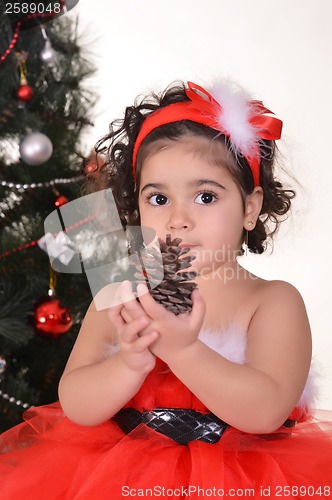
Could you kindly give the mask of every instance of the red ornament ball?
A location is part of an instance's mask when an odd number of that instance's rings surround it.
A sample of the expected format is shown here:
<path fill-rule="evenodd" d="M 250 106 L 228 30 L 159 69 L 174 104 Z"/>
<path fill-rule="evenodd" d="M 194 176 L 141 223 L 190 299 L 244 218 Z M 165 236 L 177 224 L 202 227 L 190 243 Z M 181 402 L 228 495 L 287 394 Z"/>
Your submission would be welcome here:
<path fill-rule="evenodd" d="M 104 165 L 105 163 L 105 159 L 99 156 L 97 157 L 95 152 L 93 151 L 92 151 L 89 157 L 86 158 L 83 162 L 82 168 L 83 174 L 84 176 L 95 177 L 93 178 L 98 178 L 101 169 Z"/>
<path fill-rule="evenodd" d="M 70 308 L 62 306 L 59 299 L 54 297 L 47 297 L 38 302 L 34 312 L 34 326 L 40 334 L 47 336 L 57 337 L 66 333 L 71 327 L 73 323 Z"/>
<path fill-rule="evenodd" d="M 19 99 L 26 102 L 32 99 L 34 93 L 32 87 L 26 84 L 22 84 L 18 89 L 16 94 L 18 98 Z"/>
<path fill-rule="evenodd" d="M 94 172 L 98 170 L 98 164 L 94 161 L 91 160 L 87 162 L 86 163 L 83 168 L 83 170 L 85 174 L 89 174 Z"/>
<path fill-rule="evenodd" d="M 66 204 L 69 200 L 65 196 L 61 195 L 57 197 L 54 203 L 54 204 L 56 207 L 60 207 Z"/>

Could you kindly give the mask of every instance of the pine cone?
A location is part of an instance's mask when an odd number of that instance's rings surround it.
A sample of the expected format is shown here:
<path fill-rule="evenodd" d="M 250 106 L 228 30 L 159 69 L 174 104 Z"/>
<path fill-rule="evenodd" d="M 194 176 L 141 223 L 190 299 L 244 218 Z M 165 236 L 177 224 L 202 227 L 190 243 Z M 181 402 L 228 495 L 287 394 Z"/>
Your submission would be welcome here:
<path fill-rule="evenodd" d="M 163 278 L 156 268 L 156 263 L 160 259 L 158 250 L 152 249 L 144 260 L 145 270 L 145 276 L 143 276 L 141 271 L 134 274 L 135 277 L 140 283 L 145 281 L 153 298 L 167 309 L 177 315 L 184 312 L 191 311 L 192 307 L 191 293 L 198 285 L 192 281 L 199 274 L 195 272 L 182 272 L 191 266 L 191 262 L 195 259 L 195 256 L 182 257 L 189 252 L 190 248 L 180 248 L 179 245 L 182 240 L 178 237 L 171 241 L 171 235 L 168 234 L 165 241 L 160 238 L 158 240 L 160 247 L 164 272 Z M 162 279 L 161 283 L 151 290 L 152 283 L 157 283 Z"/>

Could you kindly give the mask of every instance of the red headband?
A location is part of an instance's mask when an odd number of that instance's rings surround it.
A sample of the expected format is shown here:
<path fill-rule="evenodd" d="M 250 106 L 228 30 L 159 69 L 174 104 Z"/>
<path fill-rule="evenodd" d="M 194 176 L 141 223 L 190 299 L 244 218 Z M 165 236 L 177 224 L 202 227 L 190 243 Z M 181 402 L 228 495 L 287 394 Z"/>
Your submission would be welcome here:
<path fill-rule="evenodd" d="M 255 187 L 260 185 L 260 162 L 259 139 L 272 140 L 280 140 L 282 128 L 282 121 L 274 117 L 265 114 L 274 114 L 266 108 L 261 101 L 248 100 L 244 103 L 244 107 L 239 116 L 242 123 L 238 123 L 235 125 L 238 130 L 234 133 L 234 123 L 232 132 L 225 122 L 225 107 L 217 101 L 222 101 L 222 96 L 217 100 L 203 88 L 189 81 L 188 87 L 185 91 L 189 101 L 174 103 L 153 112 L 146 117 L 138 134 L 133 151 L 133 176 L 136 181 L 136 162 L 139 149 L 145 138 L 155 129 L 166 124 L 187 120 L 203 124 L 222 133 L 230 140 L 235 153 L 239 151 L 245 158 L 251 169 Z M 252 136 L 249 144 L 244 147 L 239 146 L 238 131 L 243 125 Z M 228 103 L 229 115 L 232 115 L 233 97 Z"/>

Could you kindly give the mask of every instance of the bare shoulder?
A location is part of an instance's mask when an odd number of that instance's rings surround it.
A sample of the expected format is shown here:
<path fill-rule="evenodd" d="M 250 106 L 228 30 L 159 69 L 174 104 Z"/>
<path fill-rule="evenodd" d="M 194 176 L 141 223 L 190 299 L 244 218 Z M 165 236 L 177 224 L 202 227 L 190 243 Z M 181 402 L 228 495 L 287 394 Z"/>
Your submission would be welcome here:
<path fill-rule="evenodd" d="M 254 327 L 255 331 L 259 330 L 263 330 L 268 327 L 269 331 L 279 331 L 280 335 L 286 331 L 293 339 L 296 335 L 309 337 L 310 333 L 310 326 L 304 301 L 299 291 L 294 286 L 287 282 L 278 280 L 270 281 L 260 280 L 256 285 L 255 294 L 255 310 L 251 319 L 249 332 Z"/>
<path fill-rule="evenodd" d="M 280 280 L 267 280 L 259 279 L 257 289 L 262 299 L 267 299 L 276 298 L 280 297 L 280 300 L 287 300 L 292 299 L 296 301 L 303 301 L 302 297 L 300 293 L 297 288 L 288 282 Z"/>
<path fill-rule="evenodd" d="M 257 308 L 257 312 L 261 312 L 262 308 L 268 308 L 270 312 L 274 310 L 279 314 L 287 311 L 291 309 L 297 310 L 305 312 L 305 304 L 302 296 L 296 287 L 286 281 L 276 280 L 269 281 L 260 279 L 256 287 Z"/>
<path fill-rule="evenodd" d="M 265 345 L 266 352 L 271 347 L 274 354 L 278 351 L 280 356 L 285 358 L 291 351 L 295 352 L 305 351 L 307 359 L 311 353 L 311 331 L 308 317 L 304 301 L 299 291 L 294 286 L 287 282 L 278 280 L 272 281 L 260 280 L 256 285 L 255 310 L 253 313 L 248 330 L 249 344 L 252 346 Z"/>

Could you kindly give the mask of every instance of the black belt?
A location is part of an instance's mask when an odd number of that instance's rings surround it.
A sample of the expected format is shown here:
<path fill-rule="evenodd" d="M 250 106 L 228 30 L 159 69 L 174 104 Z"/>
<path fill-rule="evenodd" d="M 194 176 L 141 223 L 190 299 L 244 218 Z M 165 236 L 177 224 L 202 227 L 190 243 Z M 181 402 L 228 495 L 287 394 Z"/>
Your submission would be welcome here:
<path fill-rule="evenodd" d="M 121 410 L 112 418 L 125 433 L 128 433 L 135 429 L 138 425 L 143 423 L 154 430 L 165 435 L 180 444 L 187 445 L 190 441 L 197 440 L 213 444 L 217 442 L 229 425 L 220 419 L 212 413 L 203 414 L 193 410 L 187 409 L 159 408 L 149 411 L 140 412 L 132 408 Z"/>
<path fill-rule="evenodd" d="M 212 413 L 203 414 L 193 410 L 187 409 L 159 408 L 149 411 L 140 412 L 134 408 L 121 409 L 115 416 L 111 419 L 116 422 L 123 432 L 127 434 L 143 423 L 152 429 L 160 433 L 165 435 L 180 444 L 186 445 L 191 441 L 198 440 L 212 444 L 218 442 L 224 432 L 230 426 Z M 297 421 L 291 419 L 287 419 L 282 426 L 290 428 L 295 426 Z"/>

